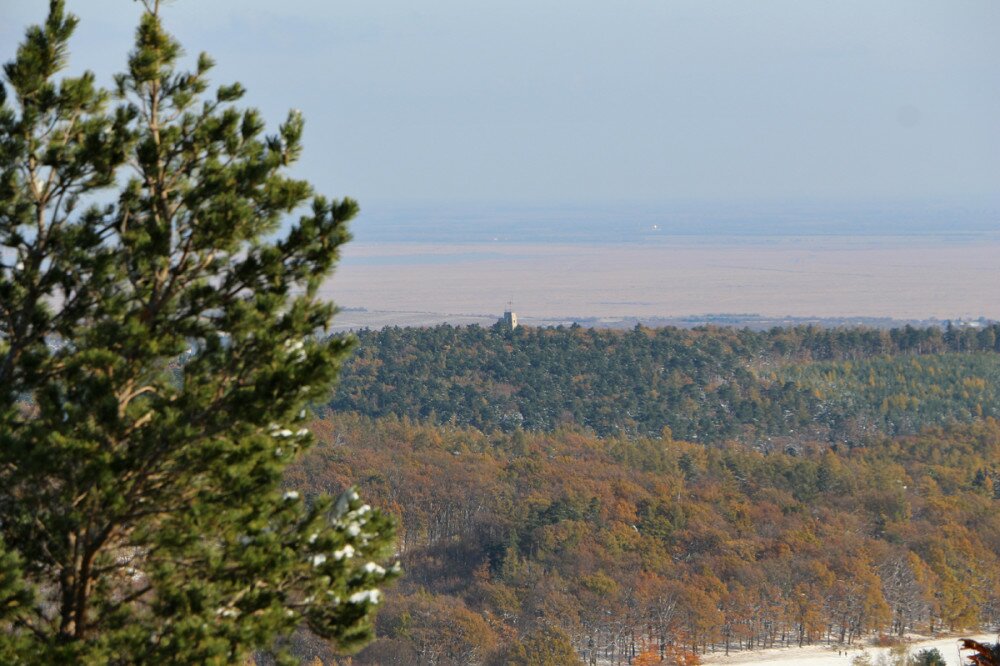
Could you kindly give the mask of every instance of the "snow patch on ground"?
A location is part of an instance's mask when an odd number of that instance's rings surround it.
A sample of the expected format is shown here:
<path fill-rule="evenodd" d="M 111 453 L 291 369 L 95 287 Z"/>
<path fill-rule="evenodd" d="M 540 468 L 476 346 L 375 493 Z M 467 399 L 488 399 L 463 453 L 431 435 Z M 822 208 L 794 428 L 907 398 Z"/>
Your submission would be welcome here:
<path fill-rule="evenodd" d="M 724 664 L 728 666 L 850 666 L 852 659 L 862 653 L 862 648 L 853 646 L 848 650 L 838 653 L 836 646 L 814 645 L 801 648 L 779 648 L 756 651 L 732 653 L 728 656 L 713 654 L 703 656 L 702 661 L 705 665 L 716 664 Z M 996 634 L 978 634 L 980 635 L 918 640 L 910 644 L 911 655 L 921 650 L 935 648 L 939 650 L 949 666 L 958 666 L 962 663 L 959 653 L 959 638 L 972 638 L 981 642 L 995 642 L 999 639 Z M 866 647 L 866 649 L 873 659 L 888 653 L 889 648 Z"/>

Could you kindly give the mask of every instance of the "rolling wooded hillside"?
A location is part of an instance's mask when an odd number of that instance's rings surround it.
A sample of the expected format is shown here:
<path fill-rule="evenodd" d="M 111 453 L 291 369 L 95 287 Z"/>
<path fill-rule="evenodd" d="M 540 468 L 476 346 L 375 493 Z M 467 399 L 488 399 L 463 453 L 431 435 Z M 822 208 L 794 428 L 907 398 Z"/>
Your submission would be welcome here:
<path fill-rule="evenodd" d="M 341 414 L 327 416 L 312 425 L 320 443 L 289 473 L 286 483 L 307 493 L 332 491 L 358 483 L 364 496 L 399 517 L 399 547 L 406 573 L 379 614 L 379 640 L 355 658 L 353 664 L 450 664 L 624 662 L 646 651 L 677 660 L 698 652 L 826 641 L 851 642 L 874 634 L 970 627 L 1000 622 L 1000 423 L 992 420 L 904 437 L 876 437 L 858 448 L 805 445 L 794 454 L 763 452 L 739 443 L 710 446 L 665 438 L 596 437 L 579 429 L 505 433 Z M 549 662 L 530 661 L 543 646 L 563 646 L 564 656 Z"/>
<path fill-rule="evenodd" d="M 766 449 L 819 441 L 859 444 L 874 434 L 916 434 L 922 427 L 971 422 L 1000 412 L 1000 324 L 981 328 L 916 329 L 910 327 L 894 330 L 793 328 L 759 332 L 712 327 L 690 330 L 671 328 L 618 331 L 581 328 L 514 329 L 470 327 L 394 328 L 360 332 L 357 351 L 345 366 L 341 384 L 329 406 L 375 417 L 391 415 L 473 427 L 483 431 L 546 431 L 565 426 L 580 426 L 597 434 L 657 437 L 666 426 L 679 439 L 702 442 L 741 441 Z"/>

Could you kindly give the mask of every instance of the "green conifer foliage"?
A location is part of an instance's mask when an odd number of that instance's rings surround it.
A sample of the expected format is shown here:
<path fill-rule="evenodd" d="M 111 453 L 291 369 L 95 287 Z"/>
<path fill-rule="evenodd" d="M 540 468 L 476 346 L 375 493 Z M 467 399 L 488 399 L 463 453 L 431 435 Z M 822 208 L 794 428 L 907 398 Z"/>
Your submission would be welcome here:
<path fill-rule="evenodd" d="M 379 564 L 391 551 L 392 525 L 350 490 L 338 499 L 302 496 L 281 487 L 282 470 L 312 439 L 303 424 L 307 402 L 327 397 L 350 341 L 314 335 L 327 327 L 335 309 L 317 297 L 319 285 L 331 272 L 357 206 L 351 199 L 327 200 L 285 173 L 301 152 L 302 117 L 293 111 L 274 135 L 266 135 L 259 113 L 234 107 L 244 91 L 237 83 L 209 92 L 210 57 L 201 54 L 193 71 L 180 70 L 181 47 L 162 27 L 158 0 L 146 0 L 133 51 L 113 93 L 97 87 L 93 73 L 58 79 L 76 21 L 54 0 L 44 25 L 30 28 L 0 87 L 0 635 L 3 663 L 234 663 L 304 626 L 348 649 L 369 638 L 380 586 L 396 574 Z M 282 221 L 294 213 L 298 219 L 282 234 Z"/>

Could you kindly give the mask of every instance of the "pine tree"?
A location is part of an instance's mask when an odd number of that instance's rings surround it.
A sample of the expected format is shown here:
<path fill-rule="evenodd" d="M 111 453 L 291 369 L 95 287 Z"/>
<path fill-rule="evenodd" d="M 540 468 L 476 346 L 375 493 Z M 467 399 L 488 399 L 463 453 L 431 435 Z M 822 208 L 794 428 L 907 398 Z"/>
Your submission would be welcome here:
<path fill-rule="evenodd" d="M 348 649 L 369 639 L 380 586 L 397 573 L 378 564 L 391 551 L 392 525 L 349 490 L 338 499 L 302 496 L 281 486 L 283 468 L 312 440 L 304 424 L 307 403 L 327 397 L 351 341 L 322 335 L 335 310 L 316 293 L 331 271 L 357 205 L 351 199 L 327 200 L 285 172 L 300 154 L 303 119 L 293 111 L 274 135 L 266 135 L 260 114 L 234 106 L 244 92 L 238 83 L 209 92 L 210 57 L 201 54 L 193 71 L 180 71 L 182 49 L 161 25 L 158 0 L 146 0 L 134 47 L 112 93 L 99 88 L 92 73 L 58 79 L 77 20 L 52 0 L 45 24 L 31 28 L 4 73 L 9 90 L 0 84 L 0 614 L 0 662 L 13 663 L 237 663 L 304 626 Z M 298 215 L 287 232 L 280 232 L 289 215 Z"/>

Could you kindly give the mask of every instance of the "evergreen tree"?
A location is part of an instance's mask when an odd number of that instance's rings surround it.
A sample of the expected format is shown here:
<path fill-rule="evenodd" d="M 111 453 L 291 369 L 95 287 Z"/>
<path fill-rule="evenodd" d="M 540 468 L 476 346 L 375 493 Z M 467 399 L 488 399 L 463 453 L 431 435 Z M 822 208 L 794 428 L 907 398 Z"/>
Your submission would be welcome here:
<path fill-rule="evenodd" d="M 303 424 L 307 402 L 327 397 L 350 341 L 315 335 L 327 327 L 335 308 L 317 298 L 317 289 L 332 269 L 357 204 L 315 196 L 309 184 L 285 174 L 301 152 L 302 117 L 293 111 L 275 135 L 266 135 L 259 113 L 234 107 L 244 90 L 237 83 L 207 93 L 211 59 L 202 53 L 191 72 L 179 70 L 180 46 L 161 26 L 158 0 L 146 0 L 134 47 L 112 93 L 99 88 L 92 73 L 57 80 L 76 21 L 58 0 L 52 0 L 45 24 L 30 28 L 0 86 L 0 550 L 0 659 L 5 663 L 233 663 L 304 626 L 347 649 L 369 638 L 380 586 L 396 574 L 377 563 L 391 550 L 392 525 L 349 490 L 338 499 L 302 496 L 281 487 L 282 470 L 312 439 Z M 300 217 L 284 235 L 280 223 L 296 211 Z"/>
<path fill-rule="evenodd" d="M 947 663 L 938 649 L 932 648 L 920 650 L 913 658 L 912 661 L 913 666 L 946 666 Z"/>

